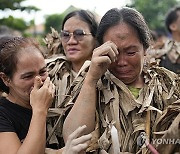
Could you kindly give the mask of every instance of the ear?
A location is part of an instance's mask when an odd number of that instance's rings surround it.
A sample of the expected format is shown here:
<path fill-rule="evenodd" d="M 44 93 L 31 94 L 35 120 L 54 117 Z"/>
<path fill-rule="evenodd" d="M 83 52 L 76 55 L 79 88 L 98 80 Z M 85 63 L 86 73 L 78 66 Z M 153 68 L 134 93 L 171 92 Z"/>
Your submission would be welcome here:
<path fill-rule="evenodd" d="M 6 86 L 9 87 L 10 81 L 10 79 L 5 73 L 1 72 L 0 73 L 0 77 Z"/>
<path fill-rule="evenodd" d="M 173 23 L 168 27 L 172 30 L 170 31 L 176 31 L 177 29 L 177 25 L 175 22 Z"/>

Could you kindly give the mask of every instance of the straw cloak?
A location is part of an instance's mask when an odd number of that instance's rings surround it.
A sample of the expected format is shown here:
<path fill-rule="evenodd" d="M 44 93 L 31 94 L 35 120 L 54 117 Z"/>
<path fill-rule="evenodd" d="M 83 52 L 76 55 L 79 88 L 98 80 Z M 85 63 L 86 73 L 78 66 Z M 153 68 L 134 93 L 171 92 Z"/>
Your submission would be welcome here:
<path fill-rule="evenodd" d="M 110 154 L 125 152 L 134 153 L 150 153 L 145 144 L 140 147 L 137 143 L 140 132 L 145 132 L 147 140 L 157 149 L 159 153 L 168 154 L 178 152 L 180 152 L 178 148 L 180 143 L 180 76 L 163 68 L 150 65 L 148 61 L 143 70 L 143 74 L 145 83 L 144 88 L 140 89 L 137 96 L 134 95 L 132 90 L 108 71 L 102 77 L 98 82 L 97 87 L 97 92 L 98 96 L 97 101 L 96 120 L 96 124 L 91 143 L 87 151 L 94 153 L 99 153 L 100 149 L 105 149 Z M 49 75 L 56 87 L 56 92 L 54 101 L 52 106 L 49 110 L 47 123 L 48 133 L 47 144 L 57 144 L 59 149 L 64 146 L 62 136 L 62 127 L 65 118 L 75 102 L 78 95 L 81 89 L 82 85 L 90 64 L 90 60 L 85 62 L 78 74 L 72 71 L 71 64 L 67 60 L 61 48 L 61 41 L 58 32 L 52 28 L 51 29 L 52 33 L 47 35 L 45 42 L 49 51 L 48 56 L 52 58 L 46 59 Z M 158 139 L 170 140 L 171 144 L 165 144 Z M 170 42 L 168 45 L 170 50 L 175 44 Z M 112 128 L 116 130 L 112 135 Z M 119 139 L 115 140 L 114 135 Z M 177 59 L 177 55 L 173 58 Z"/>
<path fill-rule="evenodd" d="M 178 74 L 180 74 L 180 42 L 175 41 L 171 39 L 168 39 L 159 46 L 153 46 L 149 48 L 147 52 L 151 58 L 150 60 L 152 61 L 156 61 L 160 66 L 167 68 L 172 71 Z"/>
<path fill-rule="evenodd" d="M 143 89 L 140 89 L 139 94 L 136 98 L 125 84 L 119 80 L 112 74 L 108 70 L 98 82 L 97 87 L 98 98 L 96 114 L 96 125 L 91 143 L 87 151 L 94 153 L 98 153 L 100 149 L 104 149 L 111 154 L 116 153 L 115 148 L 118 144 L 120 152 L 139 153 L 149 153 L 149 151 L 144 144 L 141 148 L 137 144 L 137 139 L 141 132 L 145 132 L 147 136 L 147 140 L 156 147 L 159 153 L 173 153 L 178 150 L 180 134 L 179 124 L 180 122 L 180 79 L 178 75 L 163 68 L 155 66 L 151 66 L 150 68 L 144 68 L 143 73 L 145 84 Z M 50 132 L 51 136 L 50 138 L 54 143 L 52 136 L 62 136 L 62 127 L 64 119 L 72 106 L 73 106 L 82 86 L 84 78 L 88 69 L 90 63 L 89 61 L 84 64 L 82 68 L 76 76 L 77 77 L 72 77 L 69 72 L 66 76 L 66 82 L 61 79 L 54 76 L 52 72 L 56 74 L 57 69 L 51 72 L 50 75 L 59 88 L 64 87 L 68 87 L 63 95 L 57 87 L 57 96 L 64 96 L 63 101 L 56 101 L 54 108 L 50 109 L 50 117 L 54 117 L 54 124 Z M 175 139 L 176 143 L 173 144 L 163 145 L 156 142 L 159 138 Z M 118 142 L 112 140 L 112 127 L 114 127 L 117 131 Z M 62 66 L 66 64 L 64 63 L 56 66 L 63 71 L 58 73 L 61 74 L 64 70 Z M 67 80 L 71 81 L 68 84 Z M 116 143 L 116 146 L 112 145 Z"/>
<path fill-rule="evenodd" d="M 90 61 L 86 61 L 79 71 L 82 73 L 77 73 L 72 70 L 71 64 L 66 58 L 63 54 L 55 54 L 50 57 L 46 59 L 47 69 L 52 82 L 55 84 L 55 97 L 51 107 L 49 109 L 47 119 L 47 130 L 48 134 L 47 143 L 48 146 L 56 144 L 58 146 L 52 147 L 55 148 L 61 148 L 65 145 L 64 144 L 62 137 L 62 128 L 64 120 L 65 116 L 66 117 L 65 113 L 67 113 L 68 108 L 72 107 L 71 106 L 65 107 L 64 104 L 64 99 L 67 98 L 71 98 L 73 94 L 71 93 L 69 96 L 68 91 L 72 91 L 72 87 L 74 87 L 70 85 L 76 85 L 84 78 L 85 74 L 84 70 L 90 63 Z"/>

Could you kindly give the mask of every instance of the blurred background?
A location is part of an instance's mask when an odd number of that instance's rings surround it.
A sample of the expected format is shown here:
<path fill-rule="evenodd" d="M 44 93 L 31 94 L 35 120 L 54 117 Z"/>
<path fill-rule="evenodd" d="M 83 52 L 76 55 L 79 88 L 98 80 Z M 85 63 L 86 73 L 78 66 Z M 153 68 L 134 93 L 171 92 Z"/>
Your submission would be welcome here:
<path fill-rule="evenodd" d="M 103 16 L 106 11 L 110 9 L 115 7 L 119 8 L 125 6 L 129 6 L 135 8 L 142 13 L 149 26 L 151 30 L 158 32 L 159 34 L 163 34 L 168 35 L 165 28 L 164 22 L 165 16 L 167 12 L 170 8 L 180 4 L 180 0 L 0 0 L 0 35 L 7 33 L 12 33 L 15 35 L 29 36 L 39 38 L 43 38 L 46 34 L 50 32 L 50 27 L 55 28 L 58 32 L 61 28 L 61 24 L 64 17 L 67 13 L 76 9 L 86 9 L 96 13 L 99 17 Z"/>

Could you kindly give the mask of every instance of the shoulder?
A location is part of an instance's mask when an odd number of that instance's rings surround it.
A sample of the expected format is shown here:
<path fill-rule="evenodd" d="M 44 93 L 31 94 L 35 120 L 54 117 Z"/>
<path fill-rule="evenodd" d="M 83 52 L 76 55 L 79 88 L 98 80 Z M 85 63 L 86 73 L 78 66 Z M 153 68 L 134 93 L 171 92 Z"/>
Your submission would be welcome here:
<path fill-rule="evenodd" d="M 176 95 L 178 99 L 180 96 L 180 78 L 179 74 L 177 74 L 163 67 L 159 67 L 157 66 L 155 67 L 151 67 L 151 68 L 147 70 L 147 72 L 145 76 L 145 79 L 149 81 L 149 83 L 152 82 L 154 82 L 156 85 L 158 89 L 159 89 L 159 88 L 168 93 L 168 96 Z"/>
<path fill-rule="evenodd" d="M 167 87 L 172 88 L 172 86 L 176 86 L 177 88 L 180 84 L 180 78 L 179 74 L 177 74 L 163 67 L 155 66 L 147 70 L 146 77 L 150 78 L 148 79 L 153 79 L 153 77 L 157 79 L 161 84 L 163 83 L 165 85 L 170 85 Z"/>
<path fill-rule="evenodd" d="M 0 97 L 0 113 L 2 109 L 3 110 L 4 110 L 8 104 L 6 103 L 6 99 L 4 97 Z"/>
<path fill-rule="evenodd" d="M 14 129 L 12 125 L 11 115 L 10 114 L 7 108 L 7 105 L 0 103 L 0 132 L 10 132 L 14 131 Z"/>
<path fill-rule="evenodd" d="M 157 73 L 158 73 L 159 76 L 162 76 L 166 78 L 170 78 L 172 80 L 179 80 L 180 79 L 178 74 L 175 73 L 163 67 L 155 66 L 157 67 L 153 67 L 148 70 L 151 70 Z"/>
<path fill-rule="evenodd" d="M 3 119 L 1 118 L 6 119 L 10 119 L 8 117 L 11 115 L 9 114 L 11 109 L 10 110 L 11 106 L 8 100 L 3 97 L 1 98 L 0 99 L 0 119 Z"/>
<path fill-rule="evenodd" d="M 67 59 L 65 55 L 63 54 L 56 54 L 52 56 L 45 59 L 46 63 L 49 64 L 53 62 L 62 61 L 67 61 Z"/>
<path fill-rule="evenodd" d="M 45 59 L 47 67 L 47 70 L 51 78 L 52 78 L 58 75 L 60 76 L 64 76 L 62 75 L 66 72 L 70 72 L 71 68 L 71 65 L 69 61 L 67 61 L 66 57 L 64 55 L 60 54 L 59 55 L 55 55 L 46 59 Z"/>
<path fill-rule="evenodd" d="M 179 75 L 176 73 L 172 71 L 171 71 L 168 69 L 164 67 L 159 66 L 155 64 L 148 64 L 144 66 L 143 71 L 143 72 L 145 76 L 150 76 L 151 79 L 152 75 L 156 74 L 158 76 L 162 76 L 162 75 L 166 77 L 179 78 Z"/>

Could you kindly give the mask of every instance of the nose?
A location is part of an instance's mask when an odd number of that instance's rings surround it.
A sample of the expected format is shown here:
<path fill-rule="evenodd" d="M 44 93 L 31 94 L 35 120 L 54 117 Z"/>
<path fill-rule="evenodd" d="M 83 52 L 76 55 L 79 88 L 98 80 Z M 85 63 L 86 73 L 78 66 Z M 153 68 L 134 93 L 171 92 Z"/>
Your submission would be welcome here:
<path fill-rule="evenodd" d="M 122 53 L 120 53 L 117 58 L 117 64 L 120 66 L 126 66 L 127 64 L 126 56 Z"/>
<path fill-rule="evenodd" d="M 44 74 L 46 75 L 41 76 L 42 83 L 43 82 L 44 82 L 48 76 L 48 73 Z"/>
<path fill-rule="evenodd" d="M 36 75 L 42 80 L 40 81 L 44 82 L 48 76 L 48 73 L 47 73 L 43 75 Z"/>

